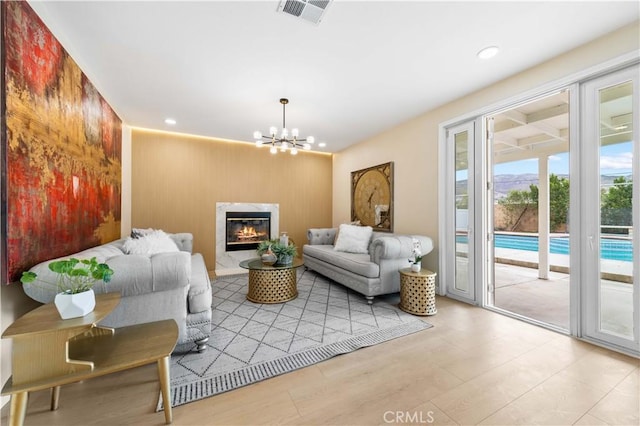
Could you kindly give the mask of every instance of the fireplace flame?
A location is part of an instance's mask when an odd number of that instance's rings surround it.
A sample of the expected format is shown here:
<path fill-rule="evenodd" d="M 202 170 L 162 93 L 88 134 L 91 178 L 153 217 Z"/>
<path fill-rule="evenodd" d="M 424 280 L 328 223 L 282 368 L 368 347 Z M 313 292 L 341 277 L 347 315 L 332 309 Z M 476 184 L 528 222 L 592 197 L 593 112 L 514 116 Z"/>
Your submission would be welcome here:
<path fill-rule="evenodd" d="M 239 240 L 254 239 L 263 235 L 265 234 L 261 233 L 258 233 L 254 227 L 249 226 L 245 226 L 236 233 L 236 238 Z"/>
<path fill-rule="evenodd" d="M 250 227 L 244 226 L 240 234 L 246 237 L 253 237 L 257 236 L 257 234 L 254 227 Z"/>
<path fill-rule="evenodd" d="M 261 218 L 242 218 L 232 218 L 231 221 L 227 220 L 227 249 L 232 246 L 242 246 L 254 244 L 256 245 L 260 242 L 268 239 L 269 231 L 269 220 L 258 220 Z"/>

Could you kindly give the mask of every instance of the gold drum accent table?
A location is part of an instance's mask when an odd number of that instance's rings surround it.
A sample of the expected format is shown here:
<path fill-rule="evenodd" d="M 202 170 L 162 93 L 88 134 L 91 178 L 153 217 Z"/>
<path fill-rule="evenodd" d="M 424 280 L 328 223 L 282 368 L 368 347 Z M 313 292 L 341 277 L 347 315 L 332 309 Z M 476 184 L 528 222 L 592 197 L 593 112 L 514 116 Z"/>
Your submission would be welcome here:
<path fill-rule="evenodd" d="M 410 268 L 399 270 L 400 274 L 400 303 L 399 308 L 406 312 L 416 315 L 422 316 L 435 315 L 437 312 L 435 301 L 435 278 L 437 274 L 429 270 L 423 269 L 419 272 L 412 272 Z"/>
<path fill-rule="evenodd" d="M 292 263 L 287 265 L 277 265 L 269 266 L 262 263 L 261 259 L 250 259 L 240 262 L 240 267 L 244 268 L 249 270 L 249 278 L 247 299 L 252 302 L 264 304 L 268 304 L 283 303 L 294 299 L 298 296 L 297 287 L 297 268 L 303 265 L 303 261 L 298 258 L 294 258 Z"/>

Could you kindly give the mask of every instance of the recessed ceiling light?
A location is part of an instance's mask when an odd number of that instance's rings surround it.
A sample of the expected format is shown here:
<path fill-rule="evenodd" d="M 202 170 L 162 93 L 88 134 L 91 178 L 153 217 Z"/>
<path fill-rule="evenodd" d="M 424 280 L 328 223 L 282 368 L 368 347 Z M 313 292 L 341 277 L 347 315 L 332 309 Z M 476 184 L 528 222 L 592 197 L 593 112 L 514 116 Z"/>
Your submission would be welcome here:
<path fill-rule="evenodd" d="M 326 143 L 324 142 L 322 142 L 317 145 L 322 148 L 326 147 Z"/>
<path fill-rule="evenodd" d="M 489 59 L 497 55 L 499 51 L 499 47 L 495 46 L 491 46 L 484 48 L 477 53 L 477 57 L 481 59 Z"/>
<path fill-rule="evenodd" d="M 170 125 L 176 125 L 176 123 L 177 123 L 175 119 L 169 118 L 167 118 L 164 120 L 165 124 Z"/>

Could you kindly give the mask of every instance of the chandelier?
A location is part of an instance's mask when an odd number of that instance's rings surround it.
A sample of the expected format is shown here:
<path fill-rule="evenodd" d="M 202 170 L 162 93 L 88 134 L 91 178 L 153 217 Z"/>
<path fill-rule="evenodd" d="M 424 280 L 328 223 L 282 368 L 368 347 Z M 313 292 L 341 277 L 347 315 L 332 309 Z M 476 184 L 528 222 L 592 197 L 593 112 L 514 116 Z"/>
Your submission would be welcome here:
<path fill-rule="evenodd" d="M 309 136 L 304 139 L 298 139 L 299 133 L 297 128 L 291 129 L 291 138 L 289 138 L 289 132 L 286 127 L 286 119 L 285 108 L 289 101 L 285 98 L 281 98 L 280 102 L 283 106 L 283 122 L 280 136 L 278 136 L 278 128 L 274 126 L 270 127 L 269 132 L 269 136 L 263 135 L 260 131 L 255 131 L 253 135 L 256 142 L 256 146 L 260 147 L 264 145 L 270 145 L 270 152 L 275 155 L 278 151 L 283 152 L 289 151 L 292 155 L 296 155 L 298 152 L 298 147 L 309 151 L 315 140 L 313 136 Z"/>

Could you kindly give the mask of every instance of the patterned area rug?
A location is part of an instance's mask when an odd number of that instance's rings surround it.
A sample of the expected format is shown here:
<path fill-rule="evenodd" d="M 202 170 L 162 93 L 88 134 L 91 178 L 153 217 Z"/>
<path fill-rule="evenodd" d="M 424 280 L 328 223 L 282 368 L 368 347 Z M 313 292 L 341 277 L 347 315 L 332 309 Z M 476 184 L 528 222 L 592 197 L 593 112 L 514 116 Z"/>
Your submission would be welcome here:
<path fill-rule="evenodd" d="M 295 370 L 365 347 L 370 346 L 432 327 L 418 317 L 406 313 L 381 298 L 376 298 L 374 305 L 368 305 L 364 297 L 316 273 L 298 268 L 298 298 L 282 304 L 256 304 L 246 300 L 248 275 L 221 277 L 213 282 L 213 310 L 212 331 L 206 352 L 174 352 L 170 364 L 172 406 L 178 406 Z M 192 346 L 179 347 L 180 351 L 190 350 Z M 162 409 L 161 397 L 157 409 Z"/>

